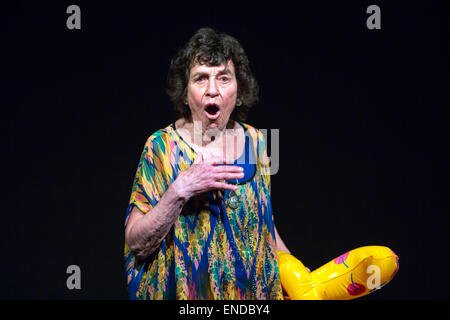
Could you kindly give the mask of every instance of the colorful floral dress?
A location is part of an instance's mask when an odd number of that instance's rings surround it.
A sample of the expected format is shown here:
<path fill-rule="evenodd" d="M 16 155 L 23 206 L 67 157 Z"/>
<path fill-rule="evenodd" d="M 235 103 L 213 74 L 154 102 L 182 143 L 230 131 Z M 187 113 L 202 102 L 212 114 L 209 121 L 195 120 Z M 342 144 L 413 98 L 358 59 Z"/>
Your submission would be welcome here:
<path fill-rule="evenodd" d="M 124 258 L 129 297 L 135 299 L 283 299 L 276 255 L 276 245 L 270 195 L 270 174 L 265 151 L 265 142 L 263 134 L 258 130 L 241 122 L 246 135 L 245 151 L 234 164 L 244 167 L 244 178 L 233 182 L 240 186 L 231 200 L 229 191 L 209 192 L 189 200 L 158 249 L 144 261 L 137 261 L 125 242 Z M 179 173 L 188 168 L 196 158 L 196 152 L 178 135 L 173 124 L 150 135 L 146 143 L 136 172 L 124 226 L 134 205 L 143 212 L 148 212 L 155 206 Z M 237 196 L 239 201 L 231 202 Z"/>

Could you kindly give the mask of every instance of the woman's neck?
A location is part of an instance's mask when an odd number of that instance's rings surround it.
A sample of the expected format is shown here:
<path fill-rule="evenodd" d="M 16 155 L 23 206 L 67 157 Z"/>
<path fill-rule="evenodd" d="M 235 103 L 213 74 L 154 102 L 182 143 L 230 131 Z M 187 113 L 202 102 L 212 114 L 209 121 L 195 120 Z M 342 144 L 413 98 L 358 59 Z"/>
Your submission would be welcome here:
<path fill-rule="evenodd" d="M 204 158 L 207 158 L 211 156 L 220 156 L 225 157 L 228 159 L 236 159 L 240 156 L 244 149 L 245 143 L 245 135 L 243 127 L 238 122 L 231 120 L 228 122 L 227 126 L 220 130 L 215 128 L 214 129 L 202 128 L 201 122 L 190 121 L 189 119 L 181 118 L 175 122 L 175 127 L 178 133 L 197 153 L 199 152 L 203 154 Z"/>
<path fill-rule="evenodd" d="M 183 138 L 185 140 L 191 144 L 194 144 L 201 147 L 205 147 L 210 144 L 218 141 L 222 139 L 226 139 L 226 136 L 234 136 L 238 135 L 238 131 L 243 129 L 241 125 L 237 122 L 230 119 L 225 127 L 221 128 L 210 128 L 207 126 L 203 125 L 201 121 L 194 121 L 188 118 L 179 118 L 175 123 L 175 127 L 178 132 Z"/>

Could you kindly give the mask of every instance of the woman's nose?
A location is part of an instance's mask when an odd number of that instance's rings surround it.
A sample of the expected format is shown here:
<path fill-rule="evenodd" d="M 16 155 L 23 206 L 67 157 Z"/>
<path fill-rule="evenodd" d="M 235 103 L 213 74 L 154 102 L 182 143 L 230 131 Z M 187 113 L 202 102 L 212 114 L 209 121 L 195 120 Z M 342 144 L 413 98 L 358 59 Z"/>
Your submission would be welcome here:
<path fill-rule="evenodd" d="M 214 80 L 210 80 L 208 84 L 207 91 L 206 89 L 206 94 L 211 97 L 218 95 L 218 90 L 216 84 Z"/>

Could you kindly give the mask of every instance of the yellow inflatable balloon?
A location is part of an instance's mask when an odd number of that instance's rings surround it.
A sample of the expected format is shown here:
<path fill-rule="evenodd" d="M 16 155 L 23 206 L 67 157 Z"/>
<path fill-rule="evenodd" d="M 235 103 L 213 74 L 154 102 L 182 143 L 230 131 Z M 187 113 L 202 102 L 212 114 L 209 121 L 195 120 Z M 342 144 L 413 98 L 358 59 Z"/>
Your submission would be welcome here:
<path fill-rule="evenodd" d="M 280 251 L 277 252 L 279 267 L 280 277 L 283 288 L 292 300 L 348 300 L 364 296 L 388 283 L 395 275 L 399 268 L 399 258 L 390 248 L 382 246 L 366 246 L 352 250 L 341 255 L 333 260 L 313 271 L 309 272 L 302 263 L 292 255 L 288 253 Z"/>

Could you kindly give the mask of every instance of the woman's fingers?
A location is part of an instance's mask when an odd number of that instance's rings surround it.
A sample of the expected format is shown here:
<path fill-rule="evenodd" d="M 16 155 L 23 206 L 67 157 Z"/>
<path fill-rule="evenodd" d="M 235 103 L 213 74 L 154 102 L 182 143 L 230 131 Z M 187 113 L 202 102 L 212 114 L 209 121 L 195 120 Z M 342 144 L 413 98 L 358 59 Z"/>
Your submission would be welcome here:
<path fill-rule="evenodd" d="M 213 184 L 213 188 L 216 189 L 220 189 L 234 191 L 238 189 L 238 187 L 237 185 L 229 184 L 225 182 L 216 182 Z"/>
<path fill-rule="evenodd" d="M 221 172 L 223 173 L 219 173 L 216 175 L 216 179 L 221 180 L 227 180 L 240 179 L 244 177 L 244 173 L 242 172 Z"/>
<path fill-rule="evenodd" d="M 214 171 L 219 172 L 243 172 L 244 170 L 245 169 L 239 166 L 226 164 L 222 165 L 214 166 Z"/>
<path fill-rule="evenodd" d="M 190 185 L 193 189 L 195 193 L 202 192 L 209 190 L 219 189 L 232 191 L 237 189 L 238 187 L 233 184 L 229 184 L 226 180 L 237 180 L 244 177 L 244 171 L 242 167 L 232 164 L 235 162 L 222 157 L 216 157 L 204 159 L 202 154 L 199 152 L 193 163 L 193 166 L 189 169 L 190 173 Z"/>
<path fill-rule="evenodd" d="M 238 166 L 232 165 L 225 165 L 221 166 L 215 166 L 212 170 L 213 172 L 217 174 L 230 173 L 235 174 L 239 174 L 244 172 L 243 168 Z"/>

